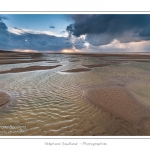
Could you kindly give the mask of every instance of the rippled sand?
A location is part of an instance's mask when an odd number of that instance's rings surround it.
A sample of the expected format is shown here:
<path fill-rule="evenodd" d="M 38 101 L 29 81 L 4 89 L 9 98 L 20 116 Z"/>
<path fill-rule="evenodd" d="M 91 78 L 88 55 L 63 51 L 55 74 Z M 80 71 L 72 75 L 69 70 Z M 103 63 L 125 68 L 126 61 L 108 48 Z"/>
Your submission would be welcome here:
<path fill-rule="evenodd" d="M 0 108 L 0 135 L 150 135 L 150 122 L 149 118 L 150 106 L 150 68 L 149 55 L 139 54 L 140 55 L 134 54 L 123 55 L 113 54 L 90 55 L 84 54 L 53 54 L 7 53 L 0 53 L 0 72 L 4 72 L 0 76 L 0 92 L 1 90 L 0 102 L 6 102 L 4 106 Z M 16 68 L 24 70 L 20 72 L 10 72 Z M 89 91 L 88 96 L 89 100 L 85 96 L 85 91 Z M 76 70 L 71 73 L 65 72 L 67 70 Z M 110 64 L 101 67 L 100 64 Z M 87 71 L 83 71 L 83 69 L 90 69 Z M 58 67 L 51 68 L 51 66 L 56 66 Z M 40 70 L 46 66 L 46 69 Z M 94 100 L 92 95 L 94 92 Z M 79 72 L 78 69 L 82 69 Z"/>
<path fill-rule="evenodd" d="M 88 90 L 85 91 L 84 90 L 86 99 L 90 101 L 96 105 L 97 106 L 104 109 L 109 112 L 113 114 L 115 114 L 127 120 L 136 125 L 137 124 L 138 124 L 144 120 L 146 120 L 150 118 L 150 111 L 147 110 L 143 105 L 139 104 L 137 100 L 125 89 L 121 87 L 113 86 L 109 87 L 101 88 L 103 87 L 97 88 L 99 87 L 94 87 Z"/>
<path fill-rule="evenodd" d="M 8 102 L 10 98 L 10 97 L 7 93 L 3 92 L 0 92 L 0 106 L 2 106 L 6 104 L 7 102 L 8 104 Z"/>

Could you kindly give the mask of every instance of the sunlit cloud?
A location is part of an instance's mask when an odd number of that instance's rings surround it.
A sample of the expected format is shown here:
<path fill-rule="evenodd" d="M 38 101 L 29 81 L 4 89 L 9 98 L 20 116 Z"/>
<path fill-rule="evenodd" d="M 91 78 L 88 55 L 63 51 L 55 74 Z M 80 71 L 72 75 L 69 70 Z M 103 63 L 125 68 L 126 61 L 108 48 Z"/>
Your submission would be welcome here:
<path fill-rule="evenodd" d="M 128 44 L 130 43 L 120 43 L 118 40 L 114 39 L 110 44 L 104 45 L 99 46 L 99 48 L 106 49 L 114 48 L 119 49 L 127 49 L 128 48 Z"/>
<path fill-rule="evenodd" d="M 85 43 L 86 47 L 83 51 L 86 52 L 146 52 L 150 51 L 150 41 L 146 41 L 134 42 L 124 43 L 120 43 L 120 41 L 119 41 L 115 39 L 116 40 L 113 40 L 110 44 L 98 46 L 94 46 L 89 44 L 90 43 Z"/>
<path fill-rule="evenodd" d="M 38 31 L 37 29 L 37 31 L 26 29 L 20 28 L 22 29 L 16 28 L 8 28 L 7 30 L 11 33 L 18 35 L 26 34 L 30 33 L 28 34 L 41 34 L 50 35 L 58 37 L 62 37 L 62 35 L 61 34 L 57 34 L 53 32 L 49 31 Z"/>

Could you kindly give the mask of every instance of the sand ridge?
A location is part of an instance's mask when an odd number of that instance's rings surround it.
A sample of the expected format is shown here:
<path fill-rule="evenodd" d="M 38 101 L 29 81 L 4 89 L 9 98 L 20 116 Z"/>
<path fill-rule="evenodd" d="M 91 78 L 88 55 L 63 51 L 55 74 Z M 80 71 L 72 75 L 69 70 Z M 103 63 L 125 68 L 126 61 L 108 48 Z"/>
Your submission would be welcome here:
<path fill-rule="evenodd" d="M 101 67 L 106 66 L 111 64 L 105 63 L 103 64 L 97 64 L 85 65 L 81 65 L 86 68 L 79 68 L 66 70 L 65 70 L 61 72 L 81 72 L 90 71 L 93 69 L 91 68 L 97 67 Z"/>
<path fill-rule="evenodd" d="M 79 62 L 81 60 L 76 60 L 78 59 L 74 60 L 69 60 L 69 62 Z"/>
<path fill-rule="evenodd" d="M 45 61 L 47 60 L 43 59 L 43 54 L 41 53 L 28 53 L 18 52 L 14 52 L 0 51 L 0 65 L 7 64 L 12 64 L 25 63 L 36 62 Z"/>
<path fill-rule="evenodd" d="M 80 72 L 91 71 L 91 69 L 89 68 L 77 68 L 75 69 L 65 70 L 61 72 Z"/>
<path fill-rule="evenodd" d="M 125 119 L 129 121 L 134 124 L 138 124 L 143 120 L 149 119 L 150 117 L 150 112 L 141 104 L 124 88 L 122 87 L 113 86 L 111 87 L 103 87 L 101 88 L 97 87 L 85 90 L 84 91 L 84 97 L 92 103 L 97 106 L 109 112 Z"/>
<path fill-rule="evenodd" d="M 15 60 L 11 59 L 6 59 L 4 60 L 0 60 L 0 65 L 11 64 L 16 64 L 23 63 L 27 63 L 38 62 L 45 61 L 47 60 L 41 59 L 33 59 L 25 60 L 21 60 L 13 59 Z"/>
<path fill-rule="evenodd" d="M 119 60 L 115 59 L 117 60 L 114 59 L 111 59 L 110 63 L 115 63 L 128 62 L 150 62 L 150 59 L 132 59 L 134 58 L 128 59 L 124 59 L 124 61 L 121 57 L 122 60 L 118 59 Z"/>
<path fill-rule="evenodd" d="M 105 63 L 101 64 L 96 64 L 86 65 L 82 65 L 82 66 L 90 68 L 98 67 L 102 67 L 110 65 L 109 63 Z"/>
<path fill-rule="evenodd" d="M 24 72 L 32 71 L 39 70 L 45 70 L 52 69 L 63 65 L 56 65 L 54 66 L 32 66 L 21 68 L 14 68 L 9 70 L 3 71 L 0 72 L 0 74 L 11 73 Z"/>
<path fill-rule="evenodd" d="M 10 98 L 10 97 L 7 93 L 3 92 L 0 92 L 0 107 L 4 105 L 9 102 Z"/>

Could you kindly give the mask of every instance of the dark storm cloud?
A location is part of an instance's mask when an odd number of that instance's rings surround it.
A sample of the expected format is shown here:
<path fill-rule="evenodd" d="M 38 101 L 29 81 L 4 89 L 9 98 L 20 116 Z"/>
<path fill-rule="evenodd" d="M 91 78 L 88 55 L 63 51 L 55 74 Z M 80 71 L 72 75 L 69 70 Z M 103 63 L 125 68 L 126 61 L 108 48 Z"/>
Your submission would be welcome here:
<path fill-rule="evenodd" d="M 8 27 L 7 26 L 3 21 L 3 20 L 7 20 L 8 18 L 2 15 L 0 15 L 0 45 L 2 48 L 6 48 L 5 47 L 9 42 L 9 40 L 8 40 L 10 36 L 9 32 L 7 31 Z"/>
<path fill-rule="evenodd" d="M 6 25 L 3 21 L 3 20 L 7 20 L 8 18 L 2 15 L 0 15 L 0 29 L 1 31 L 4 30 L 8 29 Z"/>
<path fill-rule="evenodd" d="M 2 22 L 0 22 L 0 30 L 6 30 L 7 28 L 6 24 Z"/>
<path fill-rule="evenodd" d="M 0 15 L 0 22 L 2 22 L 4 20 L 8 20 L 8 18 L 6 16 L 2 15 Z"/>
<path fill-rule="evenodd" d="M 84 46 L 85 42 L 84 38 L 76 38 L 75 43 L 74 41 L 74 46 L 76 49 L 80 49 L 85 48 L 85 44 Z"/>
<path fill-rule="evenodd" d="M 50 28 L 54 29 L 55 27 L 56 26 L 51 26 L 48 28 Z"/>
<path fill-rule="evenodd" d="M 78 37 L 81 35 L 86 35 L 86 36 L 85 40 L 91 44 L 96 46 L 101 45 L 109 44 L 111 42 L 115 39 L 116 39 L 123 43 L 134 42 L 138 42 L 144 40 L 150 40 L 150 15 L 137 15 L 139 14 L 121 15 L 117 14 L 116 16 L 115 14 L 101 15 L 97 14 L 93 15 L 88 15 L 84 14 L 86 15 L 70 15 L 75 22 L 74 24 L 70 24 L 66 29 L 69 33 L 71 35 L 76 35 L 74 36 Z"/>

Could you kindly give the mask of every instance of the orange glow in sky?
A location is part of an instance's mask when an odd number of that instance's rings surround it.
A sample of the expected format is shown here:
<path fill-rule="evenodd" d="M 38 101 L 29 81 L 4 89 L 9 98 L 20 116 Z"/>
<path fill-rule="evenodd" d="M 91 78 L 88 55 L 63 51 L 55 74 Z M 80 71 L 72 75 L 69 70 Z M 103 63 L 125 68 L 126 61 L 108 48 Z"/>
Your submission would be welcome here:
<path fill-rule="evenodd" d="M 74 51 L 69 49 L 65 49 L 60 52 L 64 53 L 73 53 Z"/>
<path fill-rule="evenodd" d="M 19 52 L 26 52 L 28 53 L 32 52 L 30 53 L 35 52 L 35 53 L 39 51 L 34 50 L 30 50 L 26 49 L 24 50 L 16 49 L 12 51 Z"/>
<path fill-rule="evenodd" d="M 80 50 L 76 49 L 65 49 L 60 51 L 63 53 L 75 53 L 78 52 L 76 53 L 82 52 Z"/>

